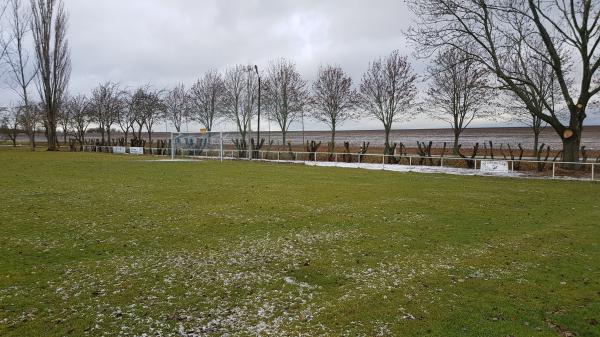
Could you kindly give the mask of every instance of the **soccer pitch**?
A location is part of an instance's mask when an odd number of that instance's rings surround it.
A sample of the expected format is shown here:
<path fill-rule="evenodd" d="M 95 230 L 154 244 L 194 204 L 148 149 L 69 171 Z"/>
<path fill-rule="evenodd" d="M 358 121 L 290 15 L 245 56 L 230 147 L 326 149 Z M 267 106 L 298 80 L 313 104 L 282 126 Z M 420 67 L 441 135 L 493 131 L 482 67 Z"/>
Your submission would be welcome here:
<path fill-rule="evenodd" d="M 169 162 L 147 162 L 147 158 L 88 153 L 45 153 L 0 149 L 0 336 L 220 336 L 506 336 L 599 336 L 600 328 L 600 183 L 385 172 L 235 161 Z"/>

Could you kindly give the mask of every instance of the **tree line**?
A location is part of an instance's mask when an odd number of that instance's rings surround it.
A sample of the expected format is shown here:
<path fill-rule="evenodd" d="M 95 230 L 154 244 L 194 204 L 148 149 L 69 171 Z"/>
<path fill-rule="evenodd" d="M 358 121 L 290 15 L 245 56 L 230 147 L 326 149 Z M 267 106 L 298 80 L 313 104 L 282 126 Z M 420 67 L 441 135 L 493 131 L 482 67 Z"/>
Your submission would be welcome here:
<path fill-rule="evenodd" d="M 248 148 L 250 124 L 262 110 L 264 117 L 276 123 L 281 131 L 283 142 L 292 123 L 310 118 L 328 126 L 331 131 L 329 151 L 334 152 L 336 132 L 343 123 L 368 116 L 381 122 L 385 134 L 384 153 L 392 155 L 396 147 L 390 140 L 390 132 L 396 122 L 407 120 L 421 114 L 446 122 L 454 131 L 453 152 L 458 153 L 461 133 L 477 118 L 493 118 L 503 114 L 528 125 L 534 136 L 534 150 L 538 151 L 538 136 L 546 125 L 552 127 L 563 141 L 563 160 L 578 161 L 586 111 L 594 103 L 593 98 L 600 90 L 599 76 L 600 4 L 587 0 L 565 2 L 546 0 L 509 1 L 499 0 L 468 1 L 456 0 L 409 0 L 408 4 L 418 21 L 406 34 L 414 46 L 417 56 L 430 59 L 430 65 L 425 73 L 417 74 L 407 57 L 397 50 L 371 61 L 357 84 L 341 66 L 334 64 L 320 66 L 313 84 L 305 81 L 292 60 L 274 59 L 264 66 L 233 65 L 223 71 L 209 70 L 188 88 L 182 84 L 169 88 L 155 88 L 149 85 L 129 89 L 110 81 L 100 84 L 86 95 L 69 95 L 67 90 L 70 73 L 70 51 L 66 37 L 67 15 L 61 0 L 31 0 L 28 7 L 19 0 L 8 0 L 2 8 L 2 58 L 7 69 L 5 79 L 19 96 L 21 102 L 6 110 L 1 127 L 14 140 L 17 131 L 22 131 L 34 141 L 35 130 L 40 126 L 46 131 L 49 151 L 58 149 L 57 126 L 71 136 L 82 143 L 89 126 L 96 126 L 104 142 L 111 142 L 111 131 L 118 126 L 125 137 L 141 139 L 145 132 L 149 141 L 157 124 L 169 123 L 178 133 L 186 122 L 195 121 L 210 131 L 220 122 L 227 121 L 234 124 L 241 137 L 241 148 Z M 38 90 L 38 100 L 32 97 L 30 87 L 33 82 Z M 419 94 L 417 85 L 424 80 L 427 88 Z M 33 42 L 29 49 L 24 43 L 29 40 Z"/>

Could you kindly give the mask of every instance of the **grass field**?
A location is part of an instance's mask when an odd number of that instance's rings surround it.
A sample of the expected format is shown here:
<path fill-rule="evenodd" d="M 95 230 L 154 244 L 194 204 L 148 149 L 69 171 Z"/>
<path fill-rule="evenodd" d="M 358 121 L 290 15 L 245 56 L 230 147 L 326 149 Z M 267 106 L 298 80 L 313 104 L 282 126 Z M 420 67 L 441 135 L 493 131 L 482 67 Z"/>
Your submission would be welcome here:
<path fill-rule="evenodd" d="M 0 336 L 202 336 L 206 335 L 269 336 L 569 336 L 600 336 L 600 187 L 599 183 L 412 174 L 241 162 L 149 162 L 139 158 L 100 154 L 27 152 L 0 148 Z"/>

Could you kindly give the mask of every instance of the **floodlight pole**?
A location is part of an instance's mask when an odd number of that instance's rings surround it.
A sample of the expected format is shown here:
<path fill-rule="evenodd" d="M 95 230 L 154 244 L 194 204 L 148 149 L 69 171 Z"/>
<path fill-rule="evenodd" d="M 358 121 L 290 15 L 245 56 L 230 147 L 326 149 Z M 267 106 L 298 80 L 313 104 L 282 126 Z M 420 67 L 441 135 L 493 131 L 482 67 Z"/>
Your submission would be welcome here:
<path fill-rule="evenodd" d="M 261 78 L 258 69 L 257 65 L 255 65 L 254 68 L 256 72 L 258 79 L 258 111 L 257 132 L 257 136 L 256 145 L 258 149 L 257 150 L 257 158 L 258 156 L 258 151 L 260 151 L 260 126 L 261 106 Z"/>
<path fill-rule="evenodd" d="M 174 160 L 174 148 L 175 150 L 174 136 L 173 132 L 171 132 L 171 159 Z"/>

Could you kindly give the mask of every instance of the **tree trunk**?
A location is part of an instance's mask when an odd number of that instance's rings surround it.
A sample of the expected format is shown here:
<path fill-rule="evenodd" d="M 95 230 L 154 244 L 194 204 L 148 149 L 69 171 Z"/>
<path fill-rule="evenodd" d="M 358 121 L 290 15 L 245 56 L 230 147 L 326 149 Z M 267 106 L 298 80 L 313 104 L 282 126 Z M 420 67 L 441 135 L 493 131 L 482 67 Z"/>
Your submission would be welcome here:
<path fill-rule="evenodd" d="M 539 137 L 540 131 L 538 130 L 539 131 L 534 131 L 534 145 L 533 147 L 535 152 L 537 153 L 539 144 Z"/>
<path fill-rule="evenodd" d="M 283 144 L 286 144 L 286 131 L 282 131 L 282 140 Z"/>
<path fill-rule="evenodd" d="M 47 151 L 57 151 L 59 150 L 57 145 L 58 141 L 56 131 L 56 127 L 55 122 L 49 119 L 47 125 L 47 134 L 48 146 Z"/>
<path fill-rule="evenodd" d="M 455 131 L 454 136 L 453 151 L 453 155 L 458 155 L 459 153 L 459 141 L 460 133 L 456 133 Z"/>
<path fill-rule="evenodd" d="M 334 125 L 331 130 L 331 136 L 330 151 L 331 153 L 335 153 L 335 139 L 336 129 Z"/>
<path fill-rule="evenodd" d="M 31 151 L 35 151 L 35 131 L 34 133 L 29 135 L 29 136 Z"/>
<path fill-rule="evenodd" d="M 563 162 L 579 162 L 580 154 L 580 136 L 575 133 L 572 137 L 568 138 L 562 138 L 563 148 Z M 574 164 L 570 166 L 575 166 Z"/>
<path fill-rule="evenodd" d="M 389 143 L 389 136 L 391 129 L 391 127 L 384 127 L 385 137 L 384 154 L 387 155 L 393 155 L 393 149 L 391 149 L 391 147 Z"/>

